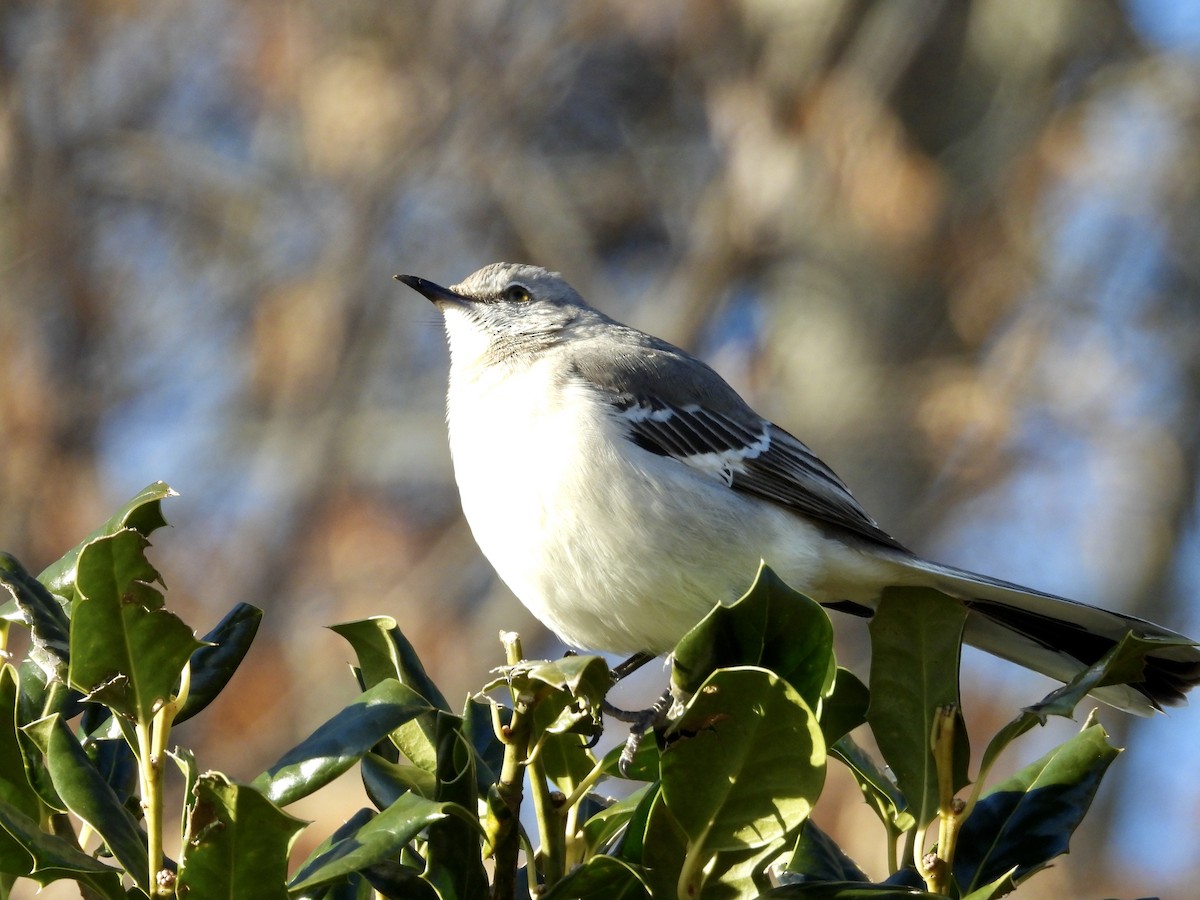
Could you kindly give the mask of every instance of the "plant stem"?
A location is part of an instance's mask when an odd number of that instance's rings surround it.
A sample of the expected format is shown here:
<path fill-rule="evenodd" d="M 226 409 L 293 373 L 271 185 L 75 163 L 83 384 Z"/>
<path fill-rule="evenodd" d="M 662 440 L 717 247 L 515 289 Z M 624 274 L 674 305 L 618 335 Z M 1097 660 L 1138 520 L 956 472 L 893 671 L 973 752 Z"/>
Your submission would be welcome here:
<path fill-rule="evenodd" d="M 889 875 L 894 875 L 899 869 L 898 861 L 897 845 L 899 836 L 899 832 L 894 826 L 886 825 L 888 835 L 888 839 L 886 847 L 886 856 Z"/>
<path fill-rule="evenodd" d="M 152 738 L 153 724 L 153 719 L 150 723 L 139 721 L 135 726 L 138 746 L 137 751 L 142 800 L 147 832 L 148 856 L 148 876 L 147 892 L 152 896 L 162 896 L 158 884 L 158 873 L 161 868 L 163 851 L 162 836 L 162 823 L 163 801 L 161 788 L 162 758 L 156 758 L 153 751 L 154 742 Z"/>
<path fill-rule="evenodd" d="M 593 768 L 576 786 L 564 804 L 566 808 L 575 808 L 587 794 L 598 780 L 603 776 L 603 768 L 604 762 L 601 758 Z"/>
<path fill-rule="evenodd" d="M 158 877 L 163 861 L 163 793 L 164 762 L 170 730 L 175 717 L 186 701 L 190 688 L 190 664 L 185 664 L 181 674 L 179 693 L 162 704 L 154 713 L 149 723 L 140 721 L 135 724 L 139 773 L 147 833 L 149 881 L 148 892 L 151 896 L 173 896 L 173 889 L 159 885 Z"/>
<path fill-rule="evenodd" d="M 512 719 L 505 733 L 497 735 L 506 746 L 500 775 L 495 789 L 507 811 L 507 817 L 497 836 L 493 853 L 495 868 L 491 896 L 493 900 L 511 900 L 516 894 L 518 862 L 521 830 L 519 825 L 525 762 L 528 755 L 531 723 L 526 706 L 515 691 Z M 519 635 L 505 631 L 500 637 L 506 652 L 506 659 L 509 666 L 518 664 L 523 656 Z"/>
<path fill-rule="evenodd" d="M 566 851 L 564 818 L 561 811 L 555 808 L 543 764 L 538 757 L 529 765 L 531 790 L 542 843 L 541 856 L 545 891 L 551 888 L 564 876 Z"/>
<path fill-rule="evenodd" d="M 957 720 L 957 706 L 947 704 L 937 711 L 932 737 L 932 748 L 938 784 L 938 837 L 936 854 L 931 854 L 932 859 L 923 856 L 919 868 L 929 890 L 934 893 L 948 894 L 950 886 L 950 875 L 958 830 L 962 820 L 963 804 L 954 797 L 953 769 L 954 755 L 955 727 Z M 918 848 L 918 852 L 923 852 L 923 846 Z"/>

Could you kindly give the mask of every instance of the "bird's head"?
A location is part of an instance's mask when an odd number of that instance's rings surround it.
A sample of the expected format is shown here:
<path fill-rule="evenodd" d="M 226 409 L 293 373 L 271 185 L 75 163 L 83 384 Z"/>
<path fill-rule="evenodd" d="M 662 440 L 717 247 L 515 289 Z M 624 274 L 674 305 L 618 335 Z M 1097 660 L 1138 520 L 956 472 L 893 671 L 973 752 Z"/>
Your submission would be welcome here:
<path fill-rule="evenodd" d="M 447 288 L 417 276 L 399 275 L 394 277 L 432 301 L 444 315 L 452 355 L 457 363 L 473 360 L 494 362 L 524 352 L 530 352 L 557 342 L 572 325 L 598 315 L 560 275 L 535 266 L 509 263 L 494 263 L 478 270 L 459 283 Z"/>

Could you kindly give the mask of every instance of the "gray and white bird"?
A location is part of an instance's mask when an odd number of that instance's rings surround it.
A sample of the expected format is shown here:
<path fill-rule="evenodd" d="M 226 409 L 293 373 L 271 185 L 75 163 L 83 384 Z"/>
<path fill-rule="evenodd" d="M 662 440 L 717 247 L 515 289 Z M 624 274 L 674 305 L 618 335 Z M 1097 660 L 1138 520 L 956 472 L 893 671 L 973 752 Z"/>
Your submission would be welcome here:
<path fill-rule="evenodd" d="M 496 263 L 447 288 L 412 275 L 395 276 L 434 303 L 443 314 L 451 355 L 448 397 L 449 443 L 464 514 L 483 553 L 518 598 L 551 630 L 573 647 L 609 652 L 664 654 L 717 603 L 730 603 L 744 592 L 762 559 L 788 583 L 822 603 L 869 614 L 887 586 L 924 585 L 961 599 L 969 610 L 964 640 L 986 651 L 1064 682 L 1092 663 L 1131 630 L 1143 636 L 1187 642 L 1182 635 L 1152 623 L 920 558 L 879 527 L 833 471 L 799 440 L 758 414 L 707 364 L 669 343 L 617 322 L 591 306 L 559 275 L 534 266 Z M 1113 706 L 1140 714 L 1182 702 L 1186 691 L 1200 681 L 1200 648 L 1167 646 L 1149 658 L 1142 683 L 1099 688 L 1094 695 Z"/>

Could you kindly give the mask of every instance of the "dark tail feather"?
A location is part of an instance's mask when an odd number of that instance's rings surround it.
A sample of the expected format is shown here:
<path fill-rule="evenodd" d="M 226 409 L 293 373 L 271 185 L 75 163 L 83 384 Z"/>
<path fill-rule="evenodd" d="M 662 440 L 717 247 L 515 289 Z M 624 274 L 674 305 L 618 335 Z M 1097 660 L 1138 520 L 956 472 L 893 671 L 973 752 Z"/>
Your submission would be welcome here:
<path fill-rule="evenodd" d="M 1058 654 L 1064 654 L 1079 663 L 1081 668 L 1093 665 L 1119 642 L 1107 636 L 1097 634 L 1068 621 L 986 600 L 969 600 L 965 603 L 970 609 L 1002 625 L 1030 641 Z M 1142 681 L 1128 686 L 1145 697 L 1155 709 L 1186 704 L 1186 692 L 1200 683 L 1200 661 L 1169 659 L 1153 655 L 1147 657 Z M 1135 621 L 1130 623 L 1130 630 L 1141 632 Z"/>
<path fill-rule="evenodd" d="M 1092 692 L 1098 699 L 1130 712 L 1146 716 L 1165 706 L 1184 704 L 1186 692 L 1200 683 L 1200 648 L 1181 634 L 1139 618 L 1103 609 L 962 570 L 916 559 L 914 566 L 933 576 L 931 585 L 963 599 L 971 611 L 963 638 L 979 648 L 1064 682 L 1096 662 L 1128 633 L 1182 643 L 1157 650 L 1147 658 L 1142 681 L 1128 685 L 1109 685 Z"/>

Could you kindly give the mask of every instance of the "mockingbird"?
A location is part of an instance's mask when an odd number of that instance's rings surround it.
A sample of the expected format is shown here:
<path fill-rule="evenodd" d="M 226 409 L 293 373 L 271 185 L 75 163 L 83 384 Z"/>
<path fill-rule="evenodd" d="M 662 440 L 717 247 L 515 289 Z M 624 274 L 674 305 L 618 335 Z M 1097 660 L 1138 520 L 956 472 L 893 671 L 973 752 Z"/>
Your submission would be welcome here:
<path fill-rule="evenodd" d="M 969 609 L 964 640 L 986 651 L 1064 682 L 1096 661 L 1130 630 L 1144 636 L 1187 642 L 1182 635 L 1152 623 L 920 558 L 875 524 L 835 473 L 802 442 L 758 414 L 707 364 L 664 341 L 622 324 L 589 306 L 561 276 L 533 266 L 496 263 L 447 288 L 414 276 L 396 277 L 434 303 L 444 315 L 451 357 L 448 397 L 449 441 L 464 514 L 483 553 L 520 600 L 570 646 L 616 653 L 663 655 L 716 604 L 732 602 L 744 591 L 762 559 L 797 589 L 828 605 L 869 615 L 885 586 L 920 585 L 960 598 Z M 1139 714 L 1182 702 L 1186 691 L 1200 681 L 1200 650 L 1189 644 L 1162 647 L 1149 657 L 1142 682 L 1101 687 L 1093 694 L 1111 705 Z"/>

